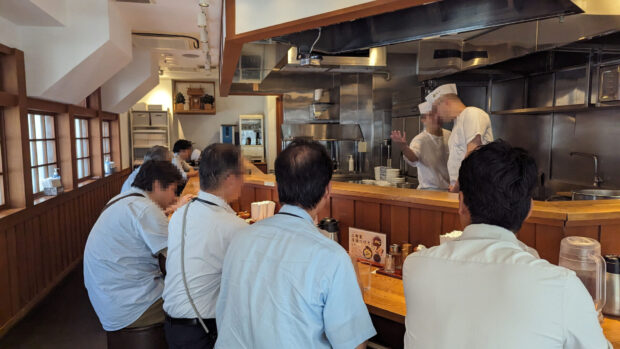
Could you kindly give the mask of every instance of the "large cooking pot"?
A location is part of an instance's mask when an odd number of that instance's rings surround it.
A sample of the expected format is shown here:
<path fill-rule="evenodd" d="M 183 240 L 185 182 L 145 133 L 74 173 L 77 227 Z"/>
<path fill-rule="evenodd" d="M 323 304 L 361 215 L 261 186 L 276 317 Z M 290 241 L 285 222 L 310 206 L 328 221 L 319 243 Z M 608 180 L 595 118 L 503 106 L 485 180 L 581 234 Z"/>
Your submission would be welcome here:
<path fill-rule="evenodd" d="M 584 190 L 572 191 L 572 200 L 597 200 L 616 199 L 620 199 L 620 190 L 613 190 L 591 189 Z"/>

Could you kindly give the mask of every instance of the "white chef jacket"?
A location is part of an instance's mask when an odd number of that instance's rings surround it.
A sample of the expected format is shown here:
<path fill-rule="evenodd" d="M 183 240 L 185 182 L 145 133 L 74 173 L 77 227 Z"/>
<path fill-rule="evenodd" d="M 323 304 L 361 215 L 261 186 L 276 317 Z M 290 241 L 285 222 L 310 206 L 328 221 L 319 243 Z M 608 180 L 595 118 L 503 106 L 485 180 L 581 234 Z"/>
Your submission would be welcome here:
<path fill-rule="evenodd" d="M 449 176 L 447 166 L 449 151 L 448 141 L 450 137 L 451 132 L 442 128 L 443 136 L 436 136 L 431 134 L 425 130 L 413 138 L 409 146 L 419 161 L 413 162 L 405 157 L 405 161 L 412 166 L 417 167 L 419 185 L 417 189 L 449 189 Z"/>
<path fill-rule="evenodd" d="M 406 323 L 405 348 L 520 349 L 548 349 L 559 348 L 584 349 L 611 348 L 603 334 L 591 296 L 573 271 L 554 265 L 533 255 L 510 231 L 497 226 L 482 224 L 473 224 L 466 227 L 461 237 L 438 246 L 412 254 L 406 260 L 403 267 L 403 279 L 407 310 Z"/>
<path fill-rule="evenodd" d="M 481 136 L 482 145 L 487 144 L 493 141 L 493 136 L 490 118 L 488 114 L 481 109 L 474 107 L 466 107 L 455 120 L 451 135 L 449 139 L 449 156 L 447 165 L 450 178 L 450 184 L 453 185 L 456 183 L 461 163 L 467 154 L 467 144 L 471 142 L 477 135 Z"/>
<path fill-rule="evenodd" d="M 92 305 L 106 331 L 113 331 L 121 329 L 133 323 L 156 301 L 161 297 L 164 286 L 163 276 L 160 271 L 157 253 L 167 247 L 167 219 L 162 209 L 148 197 L 147 193 L 133 186 L 129 191 L 120 194 L 111 200 L 133 193 L 141 193 L 144 197 L 135 196 L 124 198 L 113 204 L 102 213 L 91 230 L 87 240 L 83 258 L 84 282 Z"/>
<path fill-rule="evenodd" d="M 215 318 L 215 307 L 220 287 L 223 260 L 231 240 L 239 230 L 246 227 L 247 223 L 236 215 L 230 206 L 221 198 L 206 192 L 200 191 L 197 198 L 209 201 L 217 206 L 210 205 L 199 201 L 192 202 L 187 215 L 185 245 L 185 272 L 191 296 L 202 318 Z M 163 294 L 164 303 L 163 307 L 167 314 L 174 318 L 193 318 L 197 317 L 189 302 L 182 279 L 181 260 L 181 241 L 182 221 L 187 205 L 178 208 L 170 220 L 166 268 L 167 272 Z"/>
<path fill-rule="evenodd" d="M 183 180 L 187 180 L 187 173 L 185 172 L 188 172 L 190 168 L 188 164 L 177 154 L 175 153 L 172 159 L 172 164 L 176 166 L 179 170 L 182 176 Z"/>

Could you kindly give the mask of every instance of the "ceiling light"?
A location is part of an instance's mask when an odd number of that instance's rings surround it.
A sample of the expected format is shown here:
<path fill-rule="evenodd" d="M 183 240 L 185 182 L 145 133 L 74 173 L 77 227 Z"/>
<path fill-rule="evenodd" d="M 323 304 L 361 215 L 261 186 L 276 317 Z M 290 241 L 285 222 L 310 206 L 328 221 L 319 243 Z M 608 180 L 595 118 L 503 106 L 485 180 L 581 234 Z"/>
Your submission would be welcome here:
<path fill-rule="evenodd" d="M 209 7 L 209 2 L 208 4 L 207 0 L 199 0 L 199 6 L 205 8 L 205 7 Z"/>
<path fill-rule="evenodd" d="M 190 53 L 186 53 L 182 55 L 183 57 L 190 58 L 197 58 L 200 56 L 197 54 Z"/>

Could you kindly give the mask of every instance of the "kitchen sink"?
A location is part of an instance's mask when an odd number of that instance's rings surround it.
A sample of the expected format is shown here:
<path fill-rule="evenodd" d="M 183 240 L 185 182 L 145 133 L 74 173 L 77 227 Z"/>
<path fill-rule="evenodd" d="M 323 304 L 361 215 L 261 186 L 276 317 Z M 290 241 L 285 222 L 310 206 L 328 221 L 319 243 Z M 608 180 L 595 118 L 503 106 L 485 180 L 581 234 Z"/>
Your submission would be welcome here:
<path fill-rule="evenodd" d="M 620 199 L 620 190 L 614 190 L 592 189 L 586 189 L 582 190 L 576 190 L 572 192 L 572 200 L 597 200 L 616 199 Z"/>

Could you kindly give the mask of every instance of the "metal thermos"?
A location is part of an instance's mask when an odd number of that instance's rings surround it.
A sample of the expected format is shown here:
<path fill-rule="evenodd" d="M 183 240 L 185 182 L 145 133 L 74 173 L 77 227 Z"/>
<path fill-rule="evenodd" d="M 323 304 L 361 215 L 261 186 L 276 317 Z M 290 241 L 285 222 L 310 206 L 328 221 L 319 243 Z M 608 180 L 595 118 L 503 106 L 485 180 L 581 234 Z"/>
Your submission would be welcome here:
<path fill-rule="evenodd" d="M 606 264 L 606 302 L 602 312 L 609 315 L 620 316 L 620 256 L 616 255 L 605 255 L 604 257 Z"/>
<path fill-rule="evenodd" d="M 319 222 L 318 226 L 321 230 L 322 229 L 328 233 L 327 237 L 334 241 L 339 242 L 339 221 L 333 218 L 324 218 Z"/>

